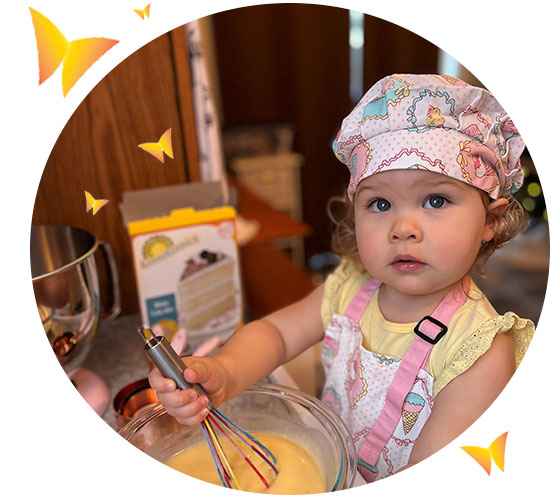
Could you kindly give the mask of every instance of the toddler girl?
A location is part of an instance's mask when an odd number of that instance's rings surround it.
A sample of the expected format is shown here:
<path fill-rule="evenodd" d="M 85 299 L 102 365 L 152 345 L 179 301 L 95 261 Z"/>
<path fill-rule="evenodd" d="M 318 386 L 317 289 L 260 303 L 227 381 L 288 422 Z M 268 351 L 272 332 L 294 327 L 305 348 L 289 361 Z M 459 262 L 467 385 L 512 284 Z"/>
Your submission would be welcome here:
<path fill-rule="evenodd" d="M 468 275 L 473 267 L 481 268 L 494 249 L 515 235 L 526 220 L 520 207 L 512 197 L 523 181 L 519 158 L 525 145 L 513 124 L 496 100 L 486 91 L 450 77 L 427 75 L 394 75 L 376 82 L 344 121 L 332 147 L 336 155 L 350 170 L 348 215 L 338 222 L 333 244 L 342 261 L 326 281 L 304 299 L 238 330 L 214 358 L 186 358 L 185 380 L 201 384 L 216 405 L 234 397 L 321 339 L 326 380 L 321 399 L 335 410 L 351 430 L 359 458 L 359 471 L 367 482 L 383 478 L 423 459 L 447 444 L 475 421 L 488 407 L 505 386 L 523 356 L 534 331 L 534 324 L 510 312 L 499 316 Z M 191 389 L 180 391 L 155 368 L 148 378 L 168 412 L 185 424 L 199 423 L 207 414 L 207 400 Z"/>

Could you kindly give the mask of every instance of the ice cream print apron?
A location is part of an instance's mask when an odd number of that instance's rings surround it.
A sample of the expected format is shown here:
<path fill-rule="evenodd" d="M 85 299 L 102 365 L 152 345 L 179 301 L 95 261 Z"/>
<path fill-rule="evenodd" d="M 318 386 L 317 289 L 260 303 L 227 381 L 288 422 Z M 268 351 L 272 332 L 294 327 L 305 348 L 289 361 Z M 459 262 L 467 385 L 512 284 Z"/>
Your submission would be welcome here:
<path fill-rule="evenodd" d="M 449 321 L 466 300 L 466 293 L 460 285 L 448 293 L 432 314 L 423 318 L 416 326 L 413 332 L 414 337 L 408 350 L 402 359 L 384 356 L 369 351 L 362 346 L 363 337 L 358 323 L 374 293 L 382 283 L 376 280 L 370 280 L 361 287 L 348 306 L 344 315 L 334 314 L 329 323 L 322 345 L 322 360 L 326 375 L 326 382 L 321 399 L 335 411 L 347 424 L 353 436 L 359 459 L 358 470 L 366 481 L 370 482 L 392 475 L 407 464 L 414 444 L 433 407 L 433 378 L 426 370 L 432 347 L 446 334 Z"/>

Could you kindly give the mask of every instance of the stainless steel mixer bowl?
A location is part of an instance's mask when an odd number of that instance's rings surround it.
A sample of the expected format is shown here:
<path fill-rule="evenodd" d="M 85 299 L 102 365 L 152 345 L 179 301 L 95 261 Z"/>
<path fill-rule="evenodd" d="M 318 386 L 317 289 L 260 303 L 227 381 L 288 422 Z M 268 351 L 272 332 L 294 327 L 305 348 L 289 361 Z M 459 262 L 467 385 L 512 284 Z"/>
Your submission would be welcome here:
<path fill-rule="evenodd" d="M 85 230 L 63 225 L 31 225 L 31 267 L 33 287 L 37 304 L 44 328 L 56 356 L 66 372 L 70 372 L 79 366 L 87 355 L 97 330 L 102 311 L 100 296 L 100 286 L 96 258 L 100 252 L 105 259 L 107 272 L 113 295 L 113 306 L 103 317 L 113 318 L 120 313 L 120 297 L 119 272 L 112 248 L 107 242 L 99 241 L 91 234 Z"/>
<path fill-rule="evenodd" d="M 297 390 L 283 386 L 260 382 L 232 400 L 221 405 L 219 409 L 230 419 L 248 432 L 267 432 L 287 437 L 301 445 L 310 452 L 319 465 L 325 481 L 326 492 L 350 488 L 355 480 L 357 457 L 352 437 L 344 423 L 336 414 L 319 400 Z M 118 433 L 138 448 L 162 463 L 178 452 L 194 445 L 203 440 L 203 434 L 200 426 L 183 426 L 167 413 L 162 405 L 156 405 L 128 423 Z"/>

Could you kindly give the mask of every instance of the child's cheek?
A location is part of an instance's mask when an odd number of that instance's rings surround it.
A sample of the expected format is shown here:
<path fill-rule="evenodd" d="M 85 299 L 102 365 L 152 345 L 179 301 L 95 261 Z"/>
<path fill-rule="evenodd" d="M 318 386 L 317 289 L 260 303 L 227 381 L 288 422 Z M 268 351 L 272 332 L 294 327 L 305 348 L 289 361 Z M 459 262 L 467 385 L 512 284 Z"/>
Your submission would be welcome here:
<path fill-rule="evenodd" d="M 375 269 L 382 265 L 385 258 L 385 255 L 383 249 L 384 245 L 374 237 L 369 237 L 359 240 L 357 244 L 358 249 L 361 260 L 368 271 Z"/>
<path fill-rule="evenodd" d="M 460 237 L 458 238 L 445 238 L 440 240 L 433 248 L 433 254 L 447 261 L 452 265 L 466 265 L 470 266 L 476 258 L 479 249 L 479 245 L 465 238 Z"/>

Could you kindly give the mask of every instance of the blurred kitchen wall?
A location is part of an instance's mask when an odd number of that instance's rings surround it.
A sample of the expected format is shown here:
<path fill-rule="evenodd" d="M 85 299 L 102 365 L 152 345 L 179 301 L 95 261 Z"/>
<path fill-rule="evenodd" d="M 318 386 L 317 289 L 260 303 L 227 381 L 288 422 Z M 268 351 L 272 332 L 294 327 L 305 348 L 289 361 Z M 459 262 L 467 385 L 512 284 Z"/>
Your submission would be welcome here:
<path fill-rule="evenodd" d="M 246 125 L 261 125 L 275 123 L 293 123 L 295 131 L 294 149 L 306 158 L 301 171 L 303 218 L 313 229 L 312 235 L 305 240 L 305 259 L 329 249 L 331 228 L 324 207 L 331 196 L 343 194 L 347 181 L 347 169 L 335 159 L 331 149 L 331 143 L 343 119 L 356 103 L 357 96 L 350 96 L 350 13 L 347 9 L 305 4 L 272 4 L 231 10 L 213 15 L 206 24 L 214 39 L 218 94 L 221 122 L 224 128 Z M 366 89 L 382 77 L 393 72 L 437 72 L 438 47 L 402 28 L 372 16 L 364 16 L 362 76 Z"/>

